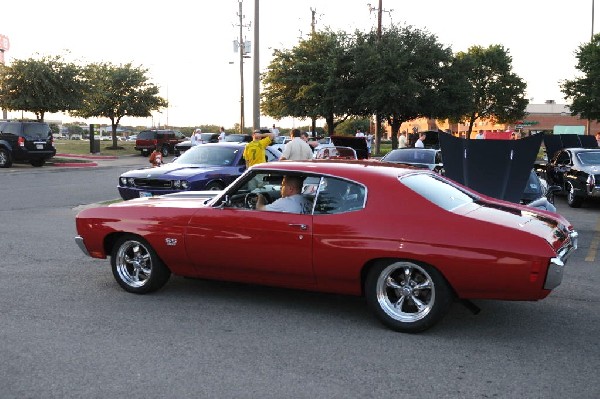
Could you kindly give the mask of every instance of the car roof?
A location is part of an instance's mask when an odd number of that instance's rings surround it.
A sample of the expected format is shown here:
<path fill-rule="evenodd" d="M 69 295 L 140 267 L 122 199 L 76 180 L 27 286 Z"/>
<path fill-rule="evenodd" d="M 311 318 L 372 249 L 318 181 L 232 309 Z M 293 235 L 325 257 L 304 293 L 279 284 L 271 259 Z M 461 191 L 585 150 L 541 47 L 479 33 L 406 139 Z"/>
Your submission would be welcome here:
<path fill-rule="evenodd" d="M 333 175 L 350 179 L 357 178 L 363 178 L 374 175 L 383 176 L 387 176 L 396 178 L 400 176 L 412 173 L 434 173 L 427 170 L 406 165 L 402 165 L 382 163 L 378 161 L 362 160 L 334 160 L 329 159 L 325 160 L 289 161 L 288 160 L 275 162 L 263 163 L 253 166 L 253 169 L 286 171 L 310 174 L 326 174 Z"/>

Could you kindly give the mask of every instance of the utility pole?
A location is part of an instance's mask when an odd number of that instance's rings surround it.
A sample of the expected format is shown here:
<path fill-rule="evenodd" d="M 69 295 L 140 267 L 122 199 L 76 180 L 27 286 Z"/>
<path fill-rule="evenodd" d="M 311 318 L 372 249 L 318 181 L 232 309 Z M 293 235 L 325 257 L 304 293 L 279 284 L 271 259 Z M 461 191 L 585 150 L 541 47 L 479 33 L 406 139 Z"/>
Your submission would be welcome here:
<path fill-rule="evenodd" d="M 260 76 L 259 53 L 259 0 L 255 0 L 254 23 L 254 55 L 253 88 L 253 131 L 260 128 Z"/>
<path fill-rule="evenodd" d="M 590 44 L 593 45 L 594 31 L 594 4 L 595 0 L 592 0 L 592 8 L 591 17 L 592 15 L 591 22 L 591 35 Z M 585 134 L 592 135 L 591 128 L 591 122 L 589 118 L 587 120 L 587 133 Z"/>
<path fill-rule="evenodd" d="M 316 27 L 315 29 L 316 23 L 316 9 L 310 8 L 311 12 L 311 32 L 313 36 L 316 32 Z M 316 117 L 312 115 L 311 120 L 311 135 L 316 138 Z"/>
<path fill-rule="evenodd" d="M 244 68 L 243 66 L 244 62 L 244 58 L 248 58 L 250 57 L 245 55 L 250 51 L 250 42 L 245 42 L 243 35 L 243 27 L 248 27 L 251 25 L 244 25 L 243 21 L 244 15 L 243 16 L 242 6 L 243 0 L 239 0 L 239 10 L 238 14 L 239 20 L 239 38 L 236 42 L 234 39 L 234 51 L 239 51 L 240 75 L 240 133 L 244 134 L 243 133 L 245 125 L 244 110 Z"/>

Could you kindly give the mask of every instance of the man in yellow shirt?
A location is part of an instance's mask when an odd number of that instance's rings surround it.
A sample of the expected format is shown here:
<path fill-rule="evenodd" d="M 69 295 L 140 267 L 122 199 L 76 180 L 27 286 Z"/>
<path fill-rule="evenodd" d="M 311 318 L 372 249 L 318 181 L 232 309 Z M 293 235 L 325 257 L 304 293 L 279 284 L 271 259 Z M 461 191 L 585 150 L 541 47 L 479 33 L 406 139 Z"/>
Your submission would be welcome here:
<path fill-rule="evenodd" d="M 266 147 L 271 144 L 274 137 L 274 133 L 260 133 L 260 130 L 255 130 L 253 134 L 253 141 L 246 145 L 244 151 L 243 156 L 245 160 L 246 166 L 248 168 L 256 164 L 262 163 L 266 161 Z"/>

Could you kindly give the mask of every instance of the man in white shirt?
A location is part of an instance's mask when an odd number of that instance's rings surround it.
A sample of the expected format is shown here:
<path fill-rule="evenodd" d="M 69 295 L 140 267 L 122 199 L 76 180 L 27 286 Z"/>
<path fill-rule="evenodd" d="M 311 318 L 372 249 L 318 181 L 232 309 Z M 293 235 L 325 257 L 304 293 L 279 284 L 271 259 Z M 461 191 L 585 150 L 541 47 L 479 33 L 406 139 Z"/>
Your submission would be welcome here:
<path fill-rule="evenodd" d="M 196 128 L 193 134 L 192 143 L 193 146 L 200 144 L 201 144 L 202 140 L 201 134 L 202 132 L 200 128 Z"/>
<path fill-rule="evenodd" d="M 402 132 L 399 137 L 398 149 L 399 148 L 403 148 L 407 147 L 407 140 L 406 133 Z"/>
<path fill-rule="evenodd" d="M 218 139 L 220 143 L 221 142 L 225 140 L 225 137 L 226 135 L 224 127 L 222 127 L 221 126 L 219 135 Z"/>
<path fill-rule="evenodd" d="M 290 136 L 292 137 L 292 140 L 287 143 L 281 156 L 279 160 L 307 160 L 312 159 L 313 155 L 312 149 L 308 143 L 304 141 L 301 137 L 301 133 L 299 129 L 292 129 Z"/>
<path fill-rule="evenodd" d="M 278 136 L 280 132 L 278 128 L 277 129 L 274 123 L 272 126 L 271 133 L 273 133 L 276 138 Z"/>
<path fill-rule="evenodd" d="M 256 206 L 257 210 L 273 211 L 291 213 L 310 213 L 310 203 L 301 193 L 303 181 L 303 178 L 296 176 L 284 176 L 282 181 L 281 192 L 281 198 L 278 199 L 270 204 L 265 204 L 265 198 L 260 193 L 258 196 Z"/>
<path fill-rule="evenodd" d="M 365 134 L 359 129 L 357 129 L 356 132 L 355 137 L 365 137 Z"/>
<path fill-rule="evenodd" d="M 416 142 L 415 144 L 415 148 L 424 148 L 424 141 L 426 137 L 425 133 L 420 133 L 419 138 Z"/>

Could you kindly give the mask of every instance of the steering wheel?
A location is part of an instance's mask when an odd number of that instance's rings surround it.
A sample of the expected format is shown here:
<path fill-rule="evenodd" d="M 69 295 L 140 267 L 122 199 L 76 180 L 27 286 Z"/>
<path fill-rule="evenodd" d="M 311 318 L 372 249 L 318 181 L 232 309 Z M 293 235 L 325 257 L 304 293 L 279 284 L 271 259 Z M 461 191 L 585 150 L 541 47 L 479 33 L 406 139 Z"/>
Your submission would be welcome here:
<path fill-rule="evenodd" d="M 245 195 L 245 206 L 249 209 L 256 209 L 256 205 L 258 200 L 258 196 L 261 195 L 263 196 L 265 204 L 266 204 L 270 203 L 270 199 L 269 196 L 263 193 L 256 193 L 252 192 Z"/>
<path fill-rule="evenodd" d="M 256 209 L 256 205 L 258 200 L 258 194 L 256 193 L 250 193 L 246 194 L 244 202 L 246 207 L 249 209 Z"/>

